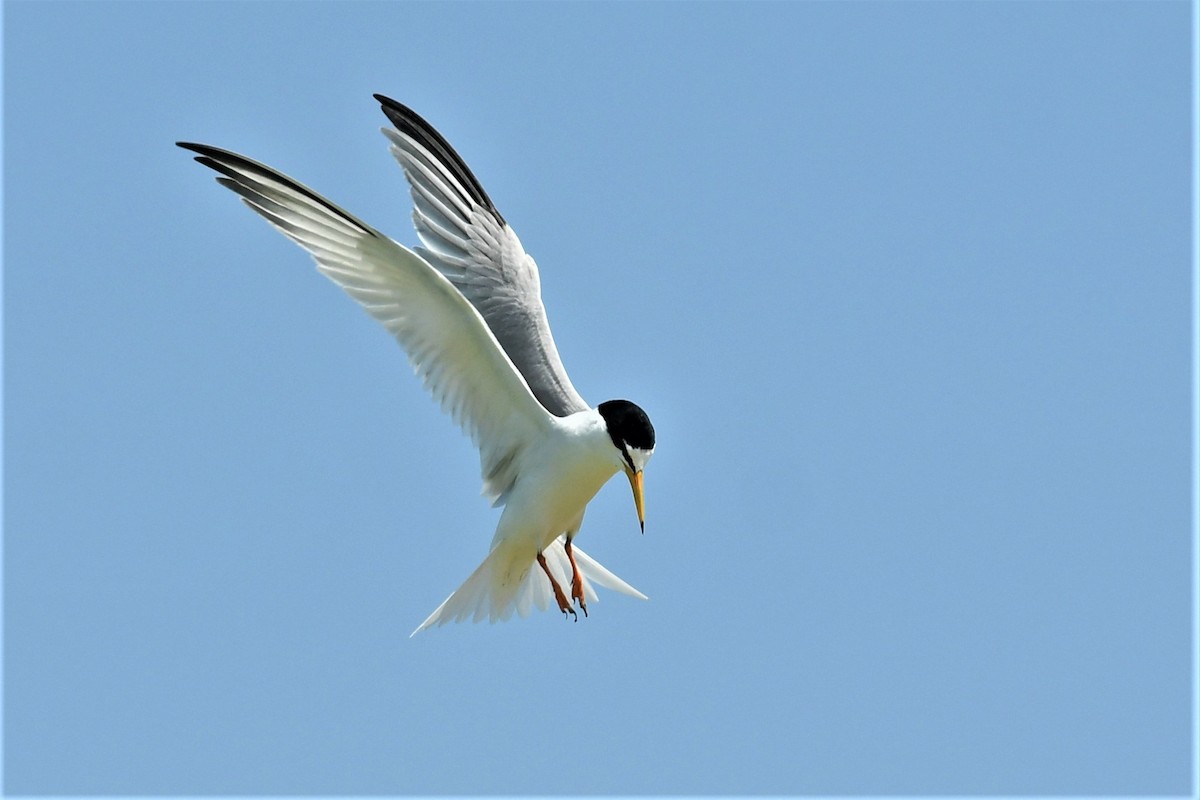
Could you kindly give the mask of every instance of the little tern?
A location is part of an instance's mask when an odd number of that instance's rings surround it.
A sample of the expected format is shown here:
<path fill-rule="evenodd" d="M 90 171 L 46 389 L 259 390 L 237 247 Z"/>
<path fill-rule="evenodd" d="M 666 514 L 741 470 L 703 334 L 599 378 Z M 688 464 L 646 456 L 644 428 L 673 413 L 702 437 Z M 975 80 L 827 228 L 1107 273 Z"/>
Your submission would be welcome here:
<path fill-rule="evenodd" d="M 408 249 L 286 175 L 237 153 L 204 144 L 176 142 L 217 173 L 217 182 L 240 195 L 245 204 L 314 257 L 318 270 L 342 288 L 397 339 L 425 386 L 479 448 L 484 495 L 503 510 L 485 560 L 413 633 L 453 621 L 496 621 L 549 608 L 551 599 L 562 613 L 578 619 L 575 606 L 587 614 L 587 603 L 597 598 L 593 585 L 647 599 L 574 545 L 588 502 L 620 470 L 629 478 L 639 523 L 644 532 L 643 471 L 655 448 L 655 431 L 644 410 L 628 400 L 609 400 L 592 409 L 576 391 L 564 369 L 542 305 L 538 268 L 469 168 L 441 134 L 411 109 L 383 95 L 375 95 L 392 126 L 381 129 L 409 184 L 414 205 L 413 220 L 422 246 Z"/>

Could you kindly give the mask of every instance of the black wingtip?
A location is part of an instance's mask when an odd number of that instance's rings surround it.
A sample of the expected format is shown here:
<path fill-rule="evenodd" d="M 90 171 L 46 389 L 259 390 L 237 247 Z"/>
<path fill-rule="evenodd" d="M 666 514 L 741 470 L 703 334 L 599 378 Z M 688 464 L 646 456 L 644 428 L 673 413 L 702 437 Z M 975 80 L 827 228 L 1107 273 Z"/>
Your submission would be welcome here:
<path fill-rule="evenodd" d="M 220 164 L 222 156 L 240 158 L 237 155 L 212 146 L 199 143 L 183 141 L 176 141 L 176 146 L 194 153 L 193 160 L 202 165 L 220 172 L 226 171 Z"/>
<path fill-rule="evenodd" d="M 412 114 L 412 110 L 403 104 L 387 96 L 380 93 L 374 93 L 373 96 L 384 108 L 392 108 L 402 112 Z"/>
<path fill-rule="evenodd" d="M 297 181 L 274 169 L 235 152 L 214 146 L 177 140 L 176 145 L 197 154 L 193 160 L 232 180 L 232 183 L 217 177 L 218 182 L 245 197 L 244 193 L 233 185 L 249 188 L 256 193 L 261 194 L 257 184 L 265 179 L 298 194 L 327 209 L 330 213 L 357 228 L 364 234 L 375 237 L 383 236 L 365 223 Z"/>
<path fill-rule="evenodd" d="M 444 137 L 426 120 L 406 105 L 376 92 L 373 96 L 379 103 L 386 117 L 400 132 L 418 141 L 437 158 L 455 175 L 474 201 L 491 212 L 502 226 L 507 224 L 486 192 L 464 161 Z"/>
<path fill-rule="evenodd" d="M 197 154 L 195 160 L 207 166 L 212 166 L 208 161 L 219 161 L 223 159 L 256 165 L 256 163 L 239 154 L 213 146 L 199 143 L 184 141 L 176 141 L 176 146 Z"/>

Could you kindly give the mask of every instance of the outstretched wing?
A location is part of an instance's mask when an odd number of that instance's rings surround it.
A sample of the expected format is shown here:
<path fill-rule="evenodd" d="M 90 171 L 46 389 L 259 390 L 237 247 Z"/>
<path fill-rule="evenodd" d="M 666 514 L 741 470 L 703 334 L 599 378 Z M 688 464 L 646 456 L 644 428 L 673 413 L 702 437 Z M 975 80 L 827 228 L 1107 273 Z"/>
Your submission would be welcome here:
<path fill-rule="evenodd" d="M 391 332 L 405 350 L 416 372 L 445 411 L 468 433 L 480 451 L 485 493 L 494 500 L 507 491 L 515 480 L 524 448 L 552 425 L 552 419 L 537 401 L 480 315 L 456 288 L 418 254 L 400 245 L 287 176 L 236 153 L 201 144 L 179 142 L 179 146 L 197 153 L 196 160 L 219 173 L 218 182 L 240 195 L 246 204 L 314 257 L 321 272 L 340 286 Z"/>
<path fill-rule="evenodd" d="M 391 152 L 403 168 L 414 202 L 414 223 L 424 247 L 417 251 L 458 289 L 479 312 L 540 403 L 551 413 L 561 417 L 589 408 L 567 376 L 553 338 L 541 299 L 538 268 L 472 173 L 450 145 L 433 127 L 408 107 L 379 94 L 374 95 L 396 129 L 384 128 L 383 132 L 392 143 Z"/>

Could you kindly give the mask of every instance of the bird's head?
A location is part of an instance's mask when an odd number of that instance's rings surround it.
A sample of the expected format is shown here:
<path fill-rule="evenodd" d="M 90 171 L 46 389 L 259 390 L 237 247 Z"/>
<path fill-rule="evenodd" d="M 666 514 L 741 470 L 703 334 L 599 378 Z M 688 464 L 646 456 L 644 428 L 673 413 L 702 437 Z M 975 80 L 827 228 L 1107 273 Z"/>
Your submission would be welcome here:
<path fill-rule="evenodd" d="M 643 470 L 653 453 L 655 445 L 654 428 L 645 412 L 635 404 L 626 400 L 611 400 L 600 404 L 597 408 L 606 425 L 608 433 L 616 449 L 614 455 L 630 481 L 640 525 L 644 533 Z"/>

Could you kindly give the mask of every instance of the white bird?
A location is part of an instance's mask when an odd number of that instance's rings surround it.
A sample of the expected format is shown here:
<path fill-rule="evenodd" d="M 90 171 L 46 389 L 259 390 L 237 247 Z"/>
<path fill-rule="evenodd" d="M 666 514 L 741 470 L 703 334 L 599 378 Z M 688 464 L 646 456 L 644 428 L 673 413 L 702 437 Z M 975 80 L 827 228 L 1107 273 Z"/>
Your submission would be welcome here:
<path fill-rule="evenodd" d="M 627 400 L 611 400 L 592 409 L 575 390 L 564 369 L 546 319 L 537 266 L 462 159 L 434 128 L 405 105 L 375 94 L 393 127 L 382 129 L 411 187 L 415 226 L 424 247 L 405 247 L 278 171 L 227 150 L 185 141 L 176 144 L 198 154 L 195 160 L 221 174 L 216 181 L 240 195 L 246 204 L 314 257 L 319 270 L 356 300 L 398 340 L 427 389 L 473 440 L 480 453 L 484 495 L 503 509 L 486 559 L 414 632 L 453 621 L 501 620 L 548 608 L 551 598 L 565 617 L 597 597 L 592 584 L 647 599 L 573 545 L 588 503 L 613 474 L 624 470 L 632 489 L 639 523 L 644 531 L 643 471 L 655 448 L 654 429 L 643 410 Z"/>

